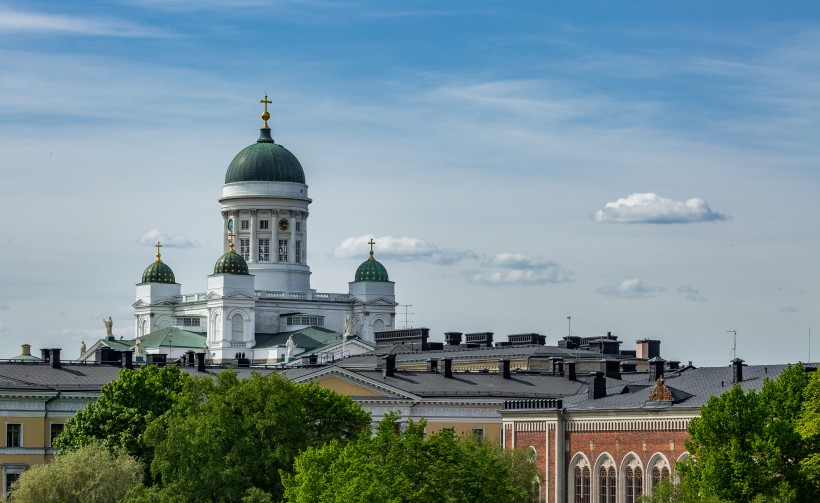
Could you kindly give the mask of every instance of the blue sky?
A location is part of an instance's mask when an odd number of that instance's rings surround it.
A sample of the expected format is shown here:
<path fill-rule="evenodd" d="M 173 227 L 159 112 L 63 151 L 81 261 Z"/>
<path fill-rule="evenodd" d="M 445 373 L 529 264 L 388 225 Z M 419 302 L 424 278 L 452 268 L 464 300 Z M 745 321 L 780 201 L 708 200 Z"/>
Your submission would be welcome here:
<path fill-rule="evenodd" d="M 301 159 L 312 195 L 309 258 L 314 289 L 345 292 L 358 263 L 367 256 L 366 236 L 376 236 L 378 257 L 388 269 L 414 326 L 428 326 L 438 339 L 444 331 L 540 332 L 553 344 L 566 333 L 571 315 L 573 335 L 617 334 L 631 350 L 637 338 L 661 338 L 663 356 L 704 365 L 720 365 L 731 359 L 731 330 L 738 329 L 738 356 L 755 363 L 807 360 L 810 328 L 817 332 L 820 164 L 820 8 L 813 2 L 687 2 L 425 2 L 241 1 L 0 2 L 0 195 L 8 222 L 0 269 L 0 356 L 16 356 L 20 344 L 63 347 L 67 353 L 104 335 L 101 317 L 113 316 L 117 336 L 132 337 L 133 286 L 152 259 L 155 236 L 169 244 L 162 254 L 186 292 L 201 292 L 221 248 L 218 198 L 226 167 L 236 152 L 257 138 L 261 95 L 270 94 L 273 136 Z"/>

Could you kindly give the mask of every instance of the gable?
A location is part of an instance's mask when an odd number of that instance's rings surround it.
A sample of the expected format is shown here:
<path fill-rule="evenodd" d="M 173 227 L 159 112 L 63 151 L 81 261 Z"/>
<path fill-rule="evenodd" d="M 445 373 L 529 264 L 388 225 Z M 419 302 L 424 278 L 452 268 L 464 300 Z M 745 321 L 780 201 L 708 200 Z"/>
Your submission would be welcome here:
<path fill-rule="evenodd" d="M 386 395 L 383 393 L 378 393 L 372 389 L 362 385 L 337 378 L 336 376 L 325 376 L 325 377 L 317 380 L 316 383 L 321 387 L 349 397 L 379 397 Z"/>

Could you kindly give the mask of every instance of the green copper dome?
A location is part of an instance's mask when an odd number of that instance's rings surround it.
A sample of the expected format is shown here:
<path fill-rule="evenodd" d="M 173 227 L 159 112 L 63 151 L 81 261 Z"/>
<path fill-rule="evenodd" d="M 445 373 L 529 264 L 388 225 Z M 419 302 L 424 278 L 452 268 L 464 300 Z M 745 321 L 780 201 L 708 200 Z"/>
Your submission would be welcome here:
<path fill-rule="evenodd" d="M 214 269 L 214 274 L 222 274 L 245 275 L 249 274 L 248 266 L 245 260 L 239 254 L 234 251 L 233 243 L 231 243 L 229 251 L 219 258 L 216 263 Z"/>
<path fill-rule="evenodd" d="M 236 155 L 228 167 L 225 178 L 225 184 L 241 182 L 259 181 L 306 183 L 303 169 L 299 161 L 292 153 L 282 146 L 274 143 L 269 128 L 262 128 L 260 136 L 256 143 L 245 148 Z"/>
<path fill-rule="evenodd" d="M 387 270 L 380 262 L 376 261 L 373 255 L 373 251 L 370 252 L 370 257 L 359 266 L 356 272 L 355 279 L 356 282 L 366 281 L 383 282 L 388 282 L 389 280 Z"/>
<path fill-rule="evenodd" d="M 145 270 L 142 276 L 142 283 L 156 283 L 175 284 L 175 277 L 173 272 L 169 266 L 163 262 L 158 257 L 156 261 L 148 266 Z"/>

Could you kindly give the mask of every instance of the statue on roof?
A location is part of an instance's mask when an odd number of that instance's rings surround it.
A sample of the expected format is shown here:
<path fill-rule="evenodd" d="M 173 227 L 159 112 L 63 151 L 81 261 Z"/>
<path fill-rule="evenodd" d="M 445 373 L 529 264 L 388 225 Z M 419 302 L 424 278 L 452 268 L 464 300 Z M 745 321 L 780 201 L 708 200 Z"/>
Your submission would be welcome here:
<path fill-rule="evenodd" d="M 293 342 L 293 337 L 294 336 L 290 335 L 286 343 L 287 351 L 287 357 L 289 361 L 292 356 L 293 356 L 293 353 L 296 347 L 296 345 L 294 341 Z"/>
<path fill-rule="evenodd" d="M 351 333 L 351 319 L 349 314 L 346 314 L 344 320 L 344 332 L 343 334 L 344 338 L 350 337 Z"/>
<path fill-rule="evenodd" d="M 87 349 L 86 345 L 84 341 L 82 341 L 80 347 L 80 355 L 81 357 L 86 353 Z"/>
<path fill-rule="evenodd" d="M 134 348 L 134 357 L 140 357 L 142 356 L 141 347 L 142 343 L 141 342 L 141 338 L 137 337 L 135 341 Z"/>
<path fill-rule="evenodd" d="M 106 320 L 102 319 L 106 329 L 106 335 L 109 339 L 113 337 L 113 322 L 111 316 Z"/>
<path fill-rule="evenodd" d="M 665 381 L 663 377 L 660 377 L 657 381 L 655 387 L 650 394 L 648 398 L 649 401 L 673 401 L 674 399 L 671 390 L 665 385 Z"/>

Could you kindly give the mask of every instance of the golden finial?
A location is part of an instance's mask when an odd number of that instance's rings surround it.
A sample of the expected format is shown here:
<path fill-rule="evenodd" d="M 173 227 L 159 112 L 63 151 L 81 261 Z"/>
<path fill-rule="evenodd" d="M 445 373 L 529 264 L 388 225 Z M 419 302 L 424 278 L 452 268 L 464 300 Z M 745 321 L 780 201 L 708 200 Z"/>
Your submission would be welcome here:
<path fill-rule="evenodd" d="M 374 252 L 373 248 L 375 244 L 375 241 L 371 238 L 369 242 L 368 243 L 370 246 L 370 256 L 368 260 L 375 260 L 374 257 Z"/>
<path fill-rule="evenodd" d="M 155 246 L 157 248 L 156 261 L 157 262 L 162 262 L 161 259 L 160 249 L 162 246 L 159 241 L 158 241 Z"/>
<path fill-rule="evenodd" d="M 268 113 L 267 106 L 268 104 L 272 104 L 272 101 L 268 100 L 268 96 L 267 93 L 262 101 L 261 99 L 259 103 L 264 104 L 264 111 L 262 115 L 261 116 L 264 122 L 263 128 L 268 129 L 269 129 L 269 127 L 267 123 L 267 119 L 268 121 L 270 117 L 269 111 Z"/>
<path fill-rule="evenodd" d="M 235 253 L 234 246 L 233 238 L 234 234 L 231 232 L 228 233 L 229 247 L 229 253 Z"/>

